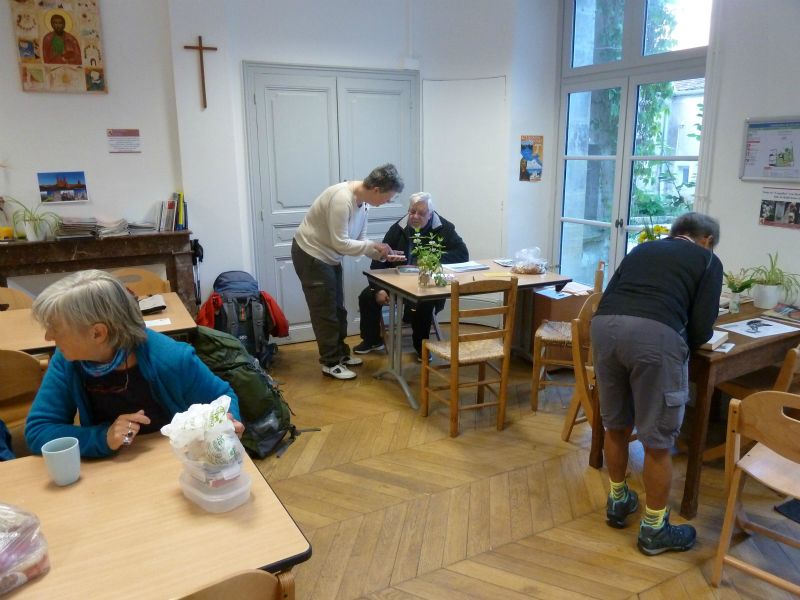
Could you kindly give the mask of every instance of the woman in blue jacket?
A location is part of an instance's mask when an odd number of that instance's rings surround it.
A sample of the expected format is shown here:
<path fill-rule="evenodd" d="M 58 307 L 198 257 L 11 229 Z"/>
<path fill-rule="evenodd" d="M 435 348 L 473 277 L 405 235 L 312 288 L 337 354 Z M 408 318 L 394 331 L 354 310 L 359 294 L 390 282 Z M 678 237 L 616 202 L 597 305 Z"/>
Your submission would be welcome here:
<path fill-rule="evenodd" d="M 110 455 L 124 446 L 135 443 L 136 435 L 157 432 L 177 413 L 187 410 L 191 404 L 208 403 L 223 395 L 231 397 L 230 412 L 237 434 L 241 435 L 244 426 L 239 422 L 238 400 L 229 384 L 215 376 L 196 355 L 192 347 L 146 328 L 135 299 L 117 279 L 103 271 L 87 270 L 68 276 L 51 285 L 38 296 L 33 305 L 33 315 L 46 330 L 45 339 L 54 341 L 57 347 L 26 421 L 25 436 L 31 452 L 40 453 L 43 444 L 58 437 L 69 436 L 78 438 L 82 457 L 101 457 Z M 76 411 L 81 425 L 74 425 Z"/>

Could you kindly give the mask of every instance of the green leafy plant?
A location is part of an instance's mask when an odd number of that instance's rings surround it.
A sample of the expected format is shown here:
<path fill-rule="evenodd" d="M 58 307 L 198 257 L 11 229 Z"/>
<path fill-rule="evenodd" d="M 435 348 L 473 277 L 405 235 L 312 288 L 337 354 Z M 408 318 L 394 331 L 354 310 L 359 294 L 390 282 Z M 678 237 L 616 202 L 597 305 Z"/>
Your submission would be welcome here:
<path fill-rule="evenodd" d="M 421 275 L 425 274 L 432 279 L 435 285 L 446 285 L 446 281 L 441 266 L 441 258 L 444 252 L 443 238 L 432 233 L 428 235 L 423 235 L 416 231 L 412 238 L 412 247 L 411 251 L 412 255 L 416 257 L 416 265 L 419 267 Z"/>
<path fill-rule="evenodd" d="M 748 276 L 748 271 L 744 269 L 740 269 L 738 273 L 731 271 L 724 272 L 724 282 L 727 288 L 733 293 L 741 293 L 751 288 L 755 283 L 752 277 Z"/>
<path fill-rule="evenodd" d="M 769 261 L 769 265 L 763 265 L 752 267 L 746 271 L 750 278 L 752 278 L 754 284 L 779 286 L 787 297 L 794 297 L 800 289 L 800 275 L 785 271 L 778 266 L 778 253 L 773 254 L 768 253 Z"/>
<path fill-rule="evenodd" d="M 13 225 L 16 231 L 21 227 L 27 234 L 26 225 L 38 232 L 46 230 L 53 235 L 61 222 L 61 217 L 55 212 L 42 209 L 46 206 L 42 203 L 32 209 L 21 202 L 9 196 L 5 196 L 2 200 L 6 203 L 12 204 L 17 207 L 13 214 Z"/>

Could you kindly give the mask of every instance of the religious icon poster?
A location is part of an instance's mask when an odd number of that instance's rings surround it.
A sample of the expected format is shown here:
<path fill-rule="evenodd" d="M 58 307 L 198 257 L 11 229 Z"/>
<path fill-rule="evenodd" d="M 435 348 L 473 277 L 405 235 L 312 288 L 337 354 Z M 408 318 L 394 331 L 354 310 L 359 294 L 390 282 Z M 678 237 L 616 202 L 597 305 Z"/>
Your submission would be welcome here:
<path fill-rule="evenodd" d="M 31 92 L 107 92 L 98 0 L 63 1 L 55 0 L 9 0 L 19 63 L 22 89 Z"/>

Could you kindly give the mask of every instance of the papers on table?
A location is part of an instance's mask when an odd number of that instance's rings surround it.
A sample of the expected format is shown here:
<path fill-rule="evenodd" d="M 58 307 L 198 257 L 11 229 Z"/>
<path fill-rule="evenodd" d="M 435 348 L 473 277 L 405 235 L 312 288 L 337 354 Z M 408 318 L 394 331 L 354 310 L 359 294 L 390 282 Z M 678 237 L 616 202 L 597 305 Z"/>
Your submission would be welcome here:
<path fill-rule="evenodd" d="M 756 318 L 725 324 L 717 325 L 717 327 L 752 338 L 759 338 L 793 332 L 800 331 L 800 328 L 791 326 L 783 323 L 760 318 Z"/>
<path fill-rule="evenodd" d="M 161 319 L 145 320 L 146 327 L 151 328 L 159 326 L 165 326 L 171 324 L 171 319 L 167 318 L 163 318 Z"/>
<path fill-rule="evenodd" d="M 475 261 L 468 261 L 460 263 L 443 264 L 442 266 L 446 269 L 453 272 L 464 272 L 482 270 L 487 270 L 490 268 L 486 265 L 484 265 Z"/>
<path fill-rule="evenodd" d="M 505 267 L 512 267 L 514 264 L 514 259 L 506 258 L 502 258 L 498 259 L 495 259 L 492 261 L 499 265 Z"/>
<path fill-rule="evenodd" d="M 563 287 L 561 291 L 569 294 L 576 295 L 587 295 L 592 292 L 593 292 L 594 288 L 590 286 L 572 281 L 574 282 L 569 282 Z"/>

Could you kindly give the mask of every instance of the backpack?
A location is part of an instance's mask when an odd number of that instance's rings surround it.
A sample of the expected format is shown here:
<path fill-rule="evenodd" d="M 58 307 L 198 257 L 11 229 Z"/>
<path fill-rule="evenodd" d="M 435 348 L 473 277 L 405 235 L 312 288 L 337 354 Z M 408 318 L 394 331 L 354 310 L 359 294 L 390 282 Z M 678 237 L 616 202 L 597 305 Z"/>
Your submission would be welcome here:
<path fill-rule="evenodd" d="M 268 367 L 277 351 L 277 344 L 269 344 L 269 333 L 273 327 L 269 311 L 259 289 L 257 281 L 248 273 L 241 271 L 227 271 L 220 274 L 213 283 L 213 290 L 222 297 L 222 306 L 214 321 L 214 328 L 231 334 L 243 344 L 247 352 L 257 358 L 262 367 Z"/>
<path fill-rule="evenodd" d="M 198 356 L 216 375 L 229 383 L 238 397 L 241 417 L 246 429 L 240 440 L 250 456 L 257 458 L 263 458 L 276 451 L 279 457 L 299 434 L 295 426 L 290 423 L 292 412 L 275 382 L 263 369 L 256 358 L 250 355 L 240 341 L 228 333 L 199 325 L 193 335 L 193 345 Z"/>

